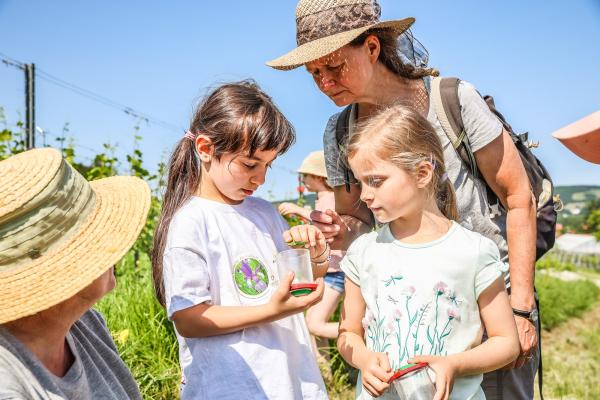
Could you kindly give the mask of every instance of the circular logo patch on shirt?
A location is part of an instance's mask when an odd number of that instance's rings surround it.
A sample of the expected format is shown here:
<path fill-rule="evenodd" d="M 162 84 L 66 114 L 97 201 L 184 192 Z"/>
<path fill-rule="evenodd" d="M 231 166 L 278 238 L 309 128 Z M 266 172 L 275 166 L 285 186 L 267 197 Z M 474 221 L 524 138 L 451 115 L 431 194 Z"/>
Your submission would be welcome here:
<path fill-rule="evenodd" d="M 234 280 L 240 292 L 249 297 L 255 297 L 261 295 L 269 287 L 269 276 L 266 267 L 258 260 L 254 258 L 249 257 L 243 258 L 235 264 L 233 270 Z"/>

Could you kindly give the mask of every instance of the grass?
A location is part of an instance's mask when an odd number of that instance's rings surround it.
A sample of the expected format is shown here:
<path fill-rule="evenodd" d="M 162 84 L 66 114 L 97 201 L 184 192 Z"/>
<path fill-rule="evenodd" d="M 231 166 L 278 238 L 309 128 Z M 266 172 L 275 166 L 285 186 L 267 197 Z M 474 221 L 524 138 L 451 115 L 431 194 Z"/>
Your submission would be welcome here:
<path fill-rule="evenodd" d="M 574 318 L 549 332 L 543 332 L 542 336 L 543 340 L 544 382 L 544 391 L 545 399 L 600 399 L 600 387 L 599 383 L 600 369 L 600 304 L 596 303 L 595 307 L 580 318 Z"/>
<path fill-rule="evenodd" d="M 114 291 L 106 296 L 98 303 L 97 308 L 104 316 L 121 356 L 132 372 L 140 388 L 143 398 L 154 399 L 169 399 L 178 398 L 180 376 L 177 341 L 171 322 L 167 319 L 165 311 L 155 299 L 152 285 L 150 264 L 147 257 L 142 257 L 136 269 L 131 253 L 117 266 L 117 286 Z"/>
<path fill-rule="evenodd" d="M 580 316 L 592 306 L 597 300 L 600 294 L 600 289 L 592 282 L 587 280 L 569 281 L 563 281 L 545 274 L 539 274 L 536 278 L 536 286 L 540 300 L 540 308 L 542 328 L 546 330 L 550 330 L 571 318 Z"/>

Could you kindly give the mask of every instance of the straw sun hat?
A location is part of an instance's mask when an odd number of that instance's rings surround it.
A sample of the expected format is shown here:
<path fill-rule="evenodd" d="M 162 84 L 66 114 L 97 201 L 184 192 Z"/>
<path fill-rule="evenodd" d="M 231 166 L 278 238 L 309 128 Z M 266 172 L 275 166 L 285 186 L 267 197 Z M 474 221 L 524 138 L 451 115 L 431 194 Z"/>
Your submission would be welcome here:
<path fill-rule="evenodd" d="M 304 174 L 309 174 L 327 178 L 327 175 L 325 162 L 324 151 L 314 151 L 309 154 L 303 161 L 300 167 L 297 172 Z"/>
<path fill-rule="evenodd" d="M 368 30 L 375 28 L 389 28 L 400 34 L 409 28 L 415 22 L 414 18 L 406 18 L 401 20 L 379 21 L 381 9 L 376 0 L 300 0 L 296 9 L 296 35 L 297 47 L 290 52 L 274 60 L 267 62 L 267 65 L 279 70 L 290 70 L 322 57 L 344 46 Z"/>
<path fill-rule="evenodd" d="M 4 323 L 37 313 L 70 298 L 90 284 L 121 259 L 124 254 L 134 243 L 145 222 L 150 203 L 150 191 L 148 185 L 140 178 L 120 176 L 107 178 L 89 182 L 64 160 L 59 151 L 49 148 L 42 148 L 21 153 L 0 162 L 0 323 Z"/>

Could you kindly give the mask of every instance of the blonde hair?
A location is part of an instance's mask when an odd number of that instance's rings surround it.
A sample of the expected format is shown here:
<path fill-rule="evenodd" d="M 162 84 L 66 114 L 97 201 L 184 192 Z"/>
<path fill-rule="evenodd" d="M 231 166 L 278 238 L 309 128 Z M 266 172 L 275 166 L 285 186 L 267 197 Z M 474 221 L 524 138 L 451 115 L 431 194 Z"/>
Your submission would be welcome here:
<path fill-rule="evenodd" d="M 357 130 L 352 134 L 347 147 L 347 153 L 348 159 L 353 158 L 359 150 L 370 150 L 380 158 L 391 162 L 409 173 L 416 174 L 419 164 L 424 161 L 433 164 L 433 176 L 428 188 L 435 197 L 436 203 L 441 212 L 449 219 L 458 220 L 457 202 L 453 186 L 446 174 L 442 147 L 436 132 L 429 122 L 420 114 L 405 106 L 392 106 L 382 111 L 359 126 Z"/>

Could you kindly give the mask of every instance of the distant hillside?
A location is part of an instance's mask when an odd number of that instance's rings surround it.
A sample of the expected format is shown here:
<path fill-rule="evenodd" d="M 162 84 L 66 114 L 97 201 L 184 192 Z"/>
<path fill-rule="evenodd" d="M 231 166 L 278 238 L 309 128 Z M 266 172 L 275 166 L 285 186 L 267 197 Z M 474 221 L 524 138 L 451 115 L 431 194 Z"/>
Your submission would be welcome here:
<path fill-rule="evenodd" d="M 561 199 L 565 205 L 569 203 L 576 202 L 587 202 L 596 199 L 600 199 L 600 186 L 592 186 L 578 185 L 576 186 L 555 186 L 556 193 L 559 194 Z"/>

